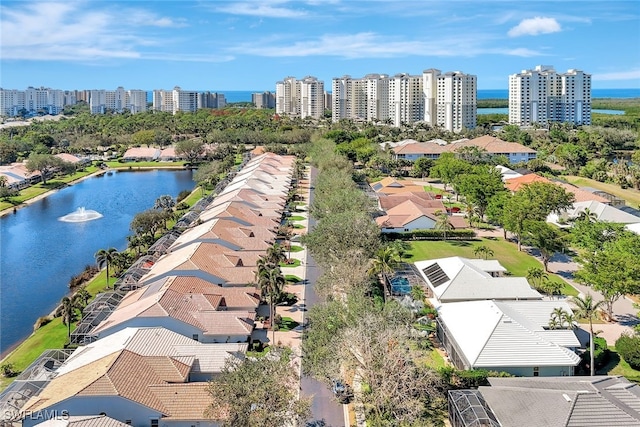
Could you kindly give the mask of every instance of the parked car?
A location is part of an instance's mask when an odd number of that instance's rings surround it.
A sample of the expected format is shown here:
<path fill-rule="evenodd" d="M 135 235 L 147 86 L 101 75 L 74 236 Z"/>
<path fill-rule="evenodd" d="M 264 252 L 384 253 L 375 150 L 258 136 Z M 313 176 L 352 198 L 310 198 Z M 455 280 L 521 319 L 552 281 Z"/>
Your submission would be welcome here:
<path fill-rule="evenodd" d="M 332 379 L 332 392 L 341 404 L 346 404 L 350 403 L 350 402 L 353 397 L 353 393 L 349 385 L 339 379 Z"/>

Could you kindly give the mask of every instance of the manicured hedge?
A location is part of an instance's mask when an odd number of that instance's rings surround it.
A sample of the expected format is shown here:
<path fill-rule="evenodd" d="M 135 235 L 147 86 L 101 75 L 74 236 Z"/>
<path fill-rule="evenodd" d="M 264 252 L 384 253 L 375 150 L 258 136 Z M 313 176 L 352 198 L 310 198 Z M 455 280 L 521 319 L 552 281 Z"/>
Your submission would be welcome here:
<path fill-rule="evenodd" d="M 395 240 L 443 240 L 444 234 L 444 230 L 426 229 L 421 230 L 416 230 L 407 232 L 395 233 L 382 233 L 383 238 L 390 241 Z M 447 240 L 470 240 L 476 237 L 476 234 L 473 230 L 464 229 L 460 230 L 452 230 L 446 231 Z"/>
<path fill-rule="evenodd" d="M 640 336 L 624 334 L 615 342 L 615 348 L 618 353 L 633 369 L 640 370 Z"/>

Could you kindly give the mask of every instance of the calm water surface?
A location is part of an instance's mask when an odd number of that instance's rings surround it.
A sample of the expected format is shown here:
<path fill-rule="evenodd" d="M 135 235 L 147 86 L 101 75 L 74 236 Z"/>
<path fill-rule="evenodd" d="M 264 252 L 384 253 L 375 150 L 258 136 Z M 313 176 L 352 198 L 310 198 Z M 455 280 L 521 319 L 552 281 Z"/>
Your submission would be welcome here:
<path fill-rule="evenodd" d="M 137 172 L 116 172 L 100 177 L 94 177 L 63 189 L 15 213 L 0 218 L 0 353 L 4 351 L 31 333 L 33 325 L 39 316 L 48 314 L 67 293 L 70 278 L 83 270 L 86 265 L 95 263 L 93 255 L 98 249 L 113 247 L 121 250 L 127 247 L 126 236 L 130 235 L 129 226 L 135 214 L 152 207 L 159 196 L 168 194 L 175 198 L 181 190 L 193 190 L 192 171 L 153 170 Z M 100 219 L 79 223 L 60 222 L 58 218 L 74 211 L 80 207 L 94 210 L 104 215 Z"/>

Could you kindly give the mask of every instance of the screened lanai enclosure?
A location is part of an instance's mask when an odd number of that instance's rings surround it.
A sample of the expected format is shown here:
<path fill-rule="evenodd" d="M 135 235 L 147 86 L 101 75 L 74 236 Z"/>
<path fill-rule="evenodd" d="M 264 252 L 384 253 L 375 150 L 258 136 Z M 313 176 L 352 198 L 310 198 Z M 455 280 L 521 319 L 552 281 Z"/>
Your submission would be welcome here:
<path fill-rule="evenodd" d="M 501 427 L 497 419 L 480 394 L 477 390 L 451 390 L 448 394 L 449 418 L 452 427 Z"/>

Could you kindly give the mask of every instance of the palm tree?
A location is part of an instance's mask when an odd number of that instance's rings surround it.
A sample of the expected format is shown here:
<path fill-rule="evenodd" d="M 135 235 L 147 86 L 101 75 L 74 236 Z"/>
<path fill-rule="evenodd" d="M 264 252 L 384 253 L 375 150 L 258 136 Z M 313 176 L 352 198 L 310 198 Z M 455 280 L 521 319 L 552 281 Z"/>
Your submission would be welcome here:
<path fill-rule="evenodd" d="M 287 260 L 286 254 L 284 249 L 279 243 L 275 243 L 267 249 L 266 254 L 266 258 L 269 263 L 277 265 Z"/>
<path fill-rule="evenodd" d="M 400 261 L 400 257 L 396 249 L 392 246 L 388 245 L 378 250 L 375 256 L 371 261 L 371 266 L 368 272 L 373 276 L 380 274 L 389 274 L 393 273 L 395 268 Z"/>
<path fill-rule="evenodd" d="M 579 221 L 586 221 L 592 223 L 593 223 L 597 222 L 598 218 L 596 213 L 592 211 L 588 208 L 585 208 L 585 209 L 581 211 L 576 219 Z"/>
<path fill-rule="evenodd" d="M 108 249 L 102 249 L 95 253 L 94 256 L 97 263 L 100 268 L 106 267 L 106 287 L 108 290 L 109 284 L 109 271 L 110 265 L 112 265 L 116 258 L 118 251 L 112 247 Z"/>
<path fill-rule="evenodd" d="M 469 221 L 469 225 L 473 228 L 474 224 L 476 220 L 481 220 L 483 219 L 478 217 L 478 209 L 471 203 L 467 202 L 465 205 L 465 209 L 464 210 L 465 214 L 465 218 Z"/>
<path fill-rule="evenodd" d="M 271 328 L 274 333 L 275 319 L 275 305 L 281 298 L 286 282 L 286 281 L 278 265 L 266 263 L 259 267 L 256 277 L 258 285 L 266 302 L 269 304 L 269 316 Z"/>
<path fill-rule="evenodd" d="M 474 249 L 474 255 L 479 256 L 477 255 L 482 255 L 483 259 L 487 260 L 489 256 L 490 257 L 494 256 L 494 251 L 485 245 L 480 245 Z"/>
<path fill-rule="evenodd" d="M 549 325 L 550 329 L 563 329 L 566 322 L 567 316 L 570 316 L 565 310 L 559 307 L 557 307 L 552 310 L 551 316 L 549 321 Z"/>
<path fill-rule="evenodd" d="M 288 257 L 290 260 L 291 256 L 291 239 L 293 235 L 293 227 L 291 223 L 287 221 L 287 222 L 279 227 L 278 231 L 278 235 L 279 235 L 285 238 L 286 244 L 287 249 L 288 247 Z"/>
<path fill-rule="evenodd" d="M 597 317 L 599 308 L 603 305 L 604 301 L 595 302 L 591 294 L 588 294 L 583 297 L 573 297 L 572 300 L 576 308 L 574 313 L 577 318 L 583 319 L 587 319 L 589 323 L 590 355 L 590 375 L 595 376 L 594 355 L 595 349 L 593 327 L 593 319 Z"/>
<path fill-rule="evenodd" d="M 453 229 L 453 227 L 449 220 L 448 213 L 441 211 L 435 211 L 436 221 L 435 228 L 443 231 L 443 240 L 446 241 L 447 237 L 447 231 Z"/>
<path fill-rule="evenodd" d="M 551 298 L 552 300 L 553 296 L 554 295 L 560 295 L 564 286 L 561 282 L 550 280 L 548 278 L 543 280 L 543 282 L 541 286 L 542 290 L 552 297 Z"/>
<path fill-rule="evenodd" d="M 68 326 L 68 337 L 70 337 L 71 331 L 71 325 L 76 319 L 77 315 L 76 311 L 77 307 L 76 301 L 71 298 L 67 297 L 63 297 L 56 313 L 56 315 L 62 317 L 62 323 Z"/>
<path fill-rule="evenodd" d="M 542 268 L 538 267 L 531 267 L 527 269 L 527 273 L 526 277 L 531 286 L 537 290 L 543 289 L 544 282 L 548 279 L 548 275 Z"/>
<path fill-rule="evenodd" d="M 3 175 L 0 175 L 0 188 L 5 188 L 7 186 L 8 180 L 7 176 Z"/>
<path fill-rule="evenodd" d="M 91 294 L 87 291 L 86 287 L 82 287 L 74 294 L 73 298 L 74 302 L 77 302 L 77 305 L 82 309 L 87 306 L 88 303 L 91 298 Z"/>

